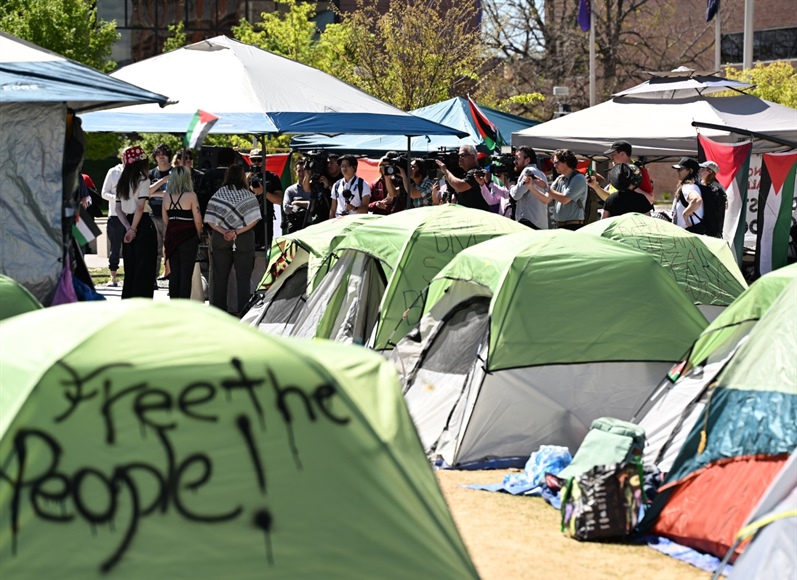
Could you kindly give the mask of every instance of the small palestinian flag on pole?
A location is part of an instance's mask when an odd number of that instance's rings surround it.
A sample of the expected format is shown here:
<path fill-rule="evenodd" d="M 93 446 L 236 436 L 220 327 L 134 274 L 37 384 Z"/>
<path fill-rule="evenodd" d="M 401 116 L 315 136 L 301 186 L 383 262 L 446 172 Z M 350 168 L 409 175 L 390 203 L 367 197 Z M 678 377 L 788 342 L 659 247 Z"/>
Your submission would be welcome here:
<path fill-rule="evenodd" d="M 204 140 L 210 130 L 219 118 L 212 114 L 201 110 L 197 110 L 190 124 L 183 141 L 185 148 L 194 149 L 201 147 Z"/>
<path fill-rule="evenodd" d="M 499 150 L 505 143 L 498 129 L 484 114 L 472 98 L 468 94 L 468 98 L 471 114 L 478 132 L 482 139 L 485 146 L 491 151 Z"/>
<path fill-rule="evenodd" d="M 94 220 L 87 210 L 81 206 L 79 212 L 75 217 L 75 222 L 72 226 L 72 235 L 80 246 L 87 244 L 96 238 L 101 235 L 101 231 L 94 221 Z"/>

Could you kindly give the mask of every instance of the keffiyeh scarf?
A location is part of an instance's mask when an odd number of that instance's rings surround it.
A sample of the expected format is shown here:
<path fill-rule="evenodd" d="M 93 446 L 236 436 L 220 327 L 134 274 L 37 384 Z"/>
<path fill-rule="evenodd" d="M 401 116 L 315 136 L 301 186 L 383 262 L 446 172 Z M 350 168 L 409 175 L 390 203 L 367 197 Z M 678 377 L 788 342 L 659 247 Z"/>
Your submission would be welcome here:
<path fill-rule="evenodd" d="M 258 200 L 249 190 L 232 188 L 224 186 L 213 195 L 208 204 L 204 221 L 211 224 L 230 230 L 234 230 L 246 226 L 262 218 Z"/>

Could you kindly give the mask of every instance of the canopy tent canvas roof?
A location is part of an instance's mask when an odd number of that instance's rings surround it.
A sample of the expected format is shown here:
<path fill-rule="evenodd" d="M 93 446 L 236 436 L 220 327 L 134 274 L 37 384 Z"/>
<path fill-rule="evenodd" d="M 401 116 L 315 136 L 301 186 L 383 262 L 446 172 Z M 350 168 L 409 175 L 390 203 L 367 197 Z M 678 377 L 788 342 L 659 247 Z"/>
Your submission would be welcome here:
<path fill-rule="evenodd" d="M 512 146 L 530 145 L 536 149 L 551 151 L 560 148 L 572 149 L 577 155 L 600 156 L 619 138 L 632 143 L 634 156 L 678 157 L 697 155 L 697 130 L 691 123 L 699 122 L 727 127 L 729 130 L 699 129 L 700 134 L 719 142 L 733 143 L 741 136 L 732 132 L 733 128 L 765 134 L 797 143 L 797 110 L 747 95 L 728 97 L 695 96 L 687 98 L 670 99 L 633 97 L 618 97 L 600 104 L 535 126 L 512 134 Z M 783 150 L 784 146 L 758 139 L 753 139 L 753 153 Z"/>
<path fill-rule="evenodd" d="M 411 111 L 416 116 L 460 130 L 468 134 L 463 137 L 426 135 L 414 137 L 410 140 L 410 151 L 419 154 L 436 151 L 442 148 L 456 148 L 464 145 L 483 146 L 483 139 L 475 124 L 468 100 L 461 97 L 456 97 Z M 407 139 L 391 135 L 372 136 L 352 135 L 342 135 L 331 137 L 320 135 L 295 136 L 291 141 L 291 147 L 305 150 L 322 148 L 330 151 L 360 153 L 370 155 L 380 155 L 388 151 L 407 151 L 408 147 Z M 537 124 L 539 122 L 479 105 L 482 112 L 495 124 L 504 140 L 508 142 L 512 133 Z"/>
<path fill-rule="evenodd" d="M 110 108 L 137 103 L 157 103 L 156 107 L 167 102 L 167 97 L 104 74 L 8 34 L 0 31 L 0 103 L 18 102 L 39 103 L 52 103 L 63 102 L 77 113 Z"/>
<path fill-rule="evenodd" d="M 82 303 L 35 311 L 0 323 L 0 517 L 0 557 L 4 577 L 19 579 L 148 578 L 223 578 L 478 578 L 419 443 L 390 363 L 375 353 L 336 344 L 277 339 L 244 326 L 222 312 L 187 300 L 163 302 L 136 299 L 122 302 Z M 168 346 L 168 355 L 151 345 L 154 338 Z M 123 326 L 127 342 L 119 348 L 119 326 Z M 225 344 L 207 340 L 209 336 L 225 337 Z"/>
<path fill-rule="evenodd" d="M 196 110 L 200 109 L 220 117 L 209 132 L 226 134 L 309 133 L 336 134 L 340 133 L 413 135 L 432 134 L 456 135 L 464 133 L 406 113 L 317 69 L 224 36 L 219 36 L 129 65 L 113 73 L 113 77 L 161 91 L 177 102 L 162 109 L 151 106 L 137 106 L 106 113 L 86 115 L 83 127 L 88 131 L 185 133 Z"/>

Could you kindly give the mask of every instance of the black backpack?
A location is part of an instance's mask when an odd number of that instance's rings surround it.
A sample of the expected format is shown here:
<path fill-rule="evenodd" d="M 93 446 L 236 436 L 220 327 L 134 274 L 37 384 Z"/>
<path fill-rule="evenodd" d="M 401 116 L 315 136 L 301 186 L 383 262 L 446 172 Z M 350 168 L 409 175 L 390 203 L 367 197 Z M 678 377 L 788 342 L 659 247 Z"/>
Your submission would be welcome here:
<path fill-rule="evenodd" d="M 726 193 L 722 189 L 696 182 L 701 194 L 703 205 L 703 218 L 696 224 L 688 228 L 688 231 L 713 237 L 721 238 L 725 216 L 727 197 Z M 679 191 L 680 201 L 683 206 L 687 207 L 688 203 L 682 193 Z"/>

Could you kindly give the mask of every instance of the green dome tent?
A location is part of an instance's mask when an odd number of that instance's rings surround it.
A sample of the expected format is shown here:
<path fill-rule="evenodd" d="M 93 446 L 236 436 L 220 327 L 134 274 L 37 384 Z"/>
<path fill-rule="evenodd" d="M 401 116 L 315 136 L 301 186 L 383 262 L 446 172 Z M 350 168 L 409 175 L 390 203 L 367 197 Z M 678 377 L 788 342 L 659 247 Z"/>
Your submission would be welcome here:
<path fill-rule="evenodd" d="M 23 286 L 11 278 L 4 275 L 0 274 L 0 321 L 4 320 L 8 318 L 34 310 L 44 308 L 37 299 Z"/>
<path fill-rule="evenodd" d="M 677 285 L 650 255 L 611 241 L 562 230 L 538 232 L 527 231 L 484 242 L 461 252 L 432 281 L 419 331 L 401 340 L 391 356 L 404 378 L 405 397 L 427 454 L 451 466 L 497 458 L 527 457 L 542 444 L 564 445 L 575 451 L 595 418 L 609 416 L 628 420 L 656 386 L 660 378 L 706 326 L 706 320 Z"/>
<path fill-rule="evenodd" d="M 379 215 L 363 214 L 340 219 L 328 220 L 293 233 L 276 238 L 272 244 L 269 263 L 258 287 L 252 308 L 242 317 L 241 322 L 258 327 L 269 334 L 280 335 L 289 334 L 307 298 L 338 259 L 334 251 L 349 232 L 368 221 L 379 219 Z"/>
<path fill-rule="evenodd" d="M 666 270 L 691 298 L 708 320 L 712 320 L 739 295 L 746 289 L 747 285 L 728 244 L 722 239 L 693 234 L 668 222 L 639 214 L 632 213 L 597 221 L 582 228 L 580 232 L 604 237 L 650 253 Z"/>
<path fill-rule="evenodd" d="M 689 432 L 702 415 L 709 397 L 710 387 L 754 327 L 791 282 L 797 279 L 797 263 L 771 272 L 757 280 L 710 324 L 700 335 L 686 355 L 685 360 L 671 371 L 637 414 L 634 421 L 644 428 L 646 433 L 645 464 L 658 467 L 664 474 L 669 471 Z"/>
<path fill-rule="evenodd" d="M 310 343 L 271 337 L 233 321 L 222 312 L 187 301 L 159 302 L 134 300 L 112 303 L 82 303 L 28 313 L 0 324 L 0 553 L 3 578 L 26 579 L 150 578 L 235 579 L 396 578 L 474 578 L 478 577 L 420 447 L 391 364 L 373 352 L 325 342 Z"/>
<path fill-rule="evenodd" d="M 339 341 L 366 345 L 379 350 L 388 350 L 418 322 L 423 305 L 422 293 L 434 276 L 461 250 L 489 239 L 510 233 L 528 231 L 526 227 L 497 214 L 453 205 L 417 208 L 383 217 L 377 221 L 364 224 L 349 233 L 338 246 L 339 260 L 310 298 L 293 331 L 294 336 L 329 338 Z"/>

